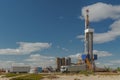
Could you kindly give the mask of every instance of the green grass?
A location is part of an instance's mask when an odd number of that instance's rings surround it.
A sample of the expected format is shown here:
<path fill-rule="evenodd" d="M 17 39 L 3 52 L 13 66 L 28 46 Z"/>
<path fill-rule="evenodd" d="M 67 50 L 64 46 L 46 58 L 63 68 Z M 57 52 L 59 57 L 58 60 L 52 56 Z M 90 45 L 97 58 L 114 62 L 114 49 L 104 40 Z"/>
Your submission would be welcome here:
<path fill-rule="evenodd" d="M 19 74 L 11 73 L 7 73 L 7 75 L 6 73 L 4 77 L 12 77 L 22 75 L 24 74 Z"/>
<path fill-rule="evenodd" d="M 94 72 L 92 71 L 81 71 L 78 73 L 83 74 L 86 76 L 89 76 L 91 73 L 93 76 Z"/>
<path fill-rule="evenodd" d="M 19 77 L 11 79 L 9 80 L 39 80 L 43 78 L 43 75 L 39 74 L 28 74 L 30 75 Z"/>

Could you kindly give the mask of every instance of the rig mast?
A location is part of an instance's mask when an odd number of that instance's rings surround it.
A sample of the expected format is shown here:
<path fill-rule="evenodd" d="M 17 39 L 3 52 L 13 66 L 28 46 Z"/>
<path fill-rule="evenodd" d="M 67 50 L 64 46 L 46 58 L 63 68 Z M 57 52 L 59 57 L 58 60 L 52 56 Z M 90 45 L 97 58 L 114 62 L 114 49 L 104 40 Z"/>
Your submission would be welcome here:
<path fill-rule="evenodd" d="M 89 23 L 89 10 L 86 10 L 85 24 L 85 48 L 86 60 L 85 61 L 88 66 L 89 69 L 93 70 L 95 66 L 94 65 L 94 61 L 93 56 L 94 58 L 93 51 L 93 35 L 94 29 L 90 28 Z"/>

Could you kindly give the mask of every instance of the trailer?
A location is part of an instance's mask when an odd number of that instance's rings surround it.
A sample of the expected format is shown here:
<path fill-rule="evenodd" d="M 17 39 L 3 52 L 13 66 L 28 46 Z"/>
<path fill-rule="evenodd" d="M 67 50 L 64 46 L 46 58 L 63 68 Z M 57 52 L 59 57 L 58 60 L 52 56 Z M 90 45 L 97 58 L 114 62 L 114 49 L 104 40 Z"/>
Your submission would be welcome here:
<path fill-rule="evenodd" d="M 74 72 L 85 71 L 87 69 L 86 66 L 87 68 L 86 64 L 81 64 L 83 65 L 78 65 L 66 66 L 61 66 L 61 69 L 60 70 L 62 73 L 67 72 Z"/>
<path fill-rule="evenodd" d="M 29 73 L 30 71 L 30 66 L 12 66 L 10 70 L 11 73 Z"/>

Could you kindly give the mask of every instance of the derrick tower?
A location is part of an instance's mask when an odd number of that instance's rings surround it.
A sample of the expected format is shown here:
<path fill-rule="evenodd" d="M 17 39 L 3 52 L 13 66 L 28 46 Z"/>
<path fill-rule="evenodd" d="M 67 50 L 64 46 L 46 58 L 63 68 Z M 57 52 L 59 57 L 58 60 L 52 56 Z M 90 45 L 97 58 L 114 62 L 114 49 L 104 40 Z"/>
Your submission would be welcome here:
<path fill-rule="evenodd" d="M 90 28 L 89 21 L 89 10 L 86 10 L 85 21 L 85 40 L 84 38 L 85 44 L 84 42 L 85 48 L 84 53 L 86 54 L 82 55 L 82 58 L 85 62 L 89 70 L 95 70 L 95 65 L 94 60 L 97 60 L 97 55 L 93 55 L 93 37 L 94 29 Z"/>

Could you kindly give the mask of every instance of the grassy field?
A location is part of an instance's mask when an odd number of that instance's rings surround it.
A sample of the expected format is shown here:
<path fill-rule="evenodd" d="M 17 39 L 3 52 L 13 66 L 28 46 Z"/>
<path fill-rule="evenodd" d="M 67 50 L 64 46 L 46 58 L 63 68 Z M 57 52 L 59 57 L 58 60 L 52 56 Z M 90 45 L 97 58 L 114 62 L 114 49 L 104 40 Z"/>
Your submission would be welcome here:
<path fill-rule="evenodd" d="M 29 75 L 18 77 L 10 79 L 11 80 L 39 80 L 43 78 L 43 75 L 41 74 L 27 74 Z"/>
<path fill-rule="evenodd" d="M 10 79 L 11 80 L 38 80 L 42 79 L 44 75 L 42 74 L 18 74 L 12 73 L 3 74 L 6 75 L 4 77 L 12 78 Z M 15 77 L 13 78 L 11 77 Z"/>
<path fill-rule="evenodd" d="M 25 74 L 18 74 L 12 73 L 3 74 L 6 75 L 3 77 L 13 77 L 23 75 Z"/>

